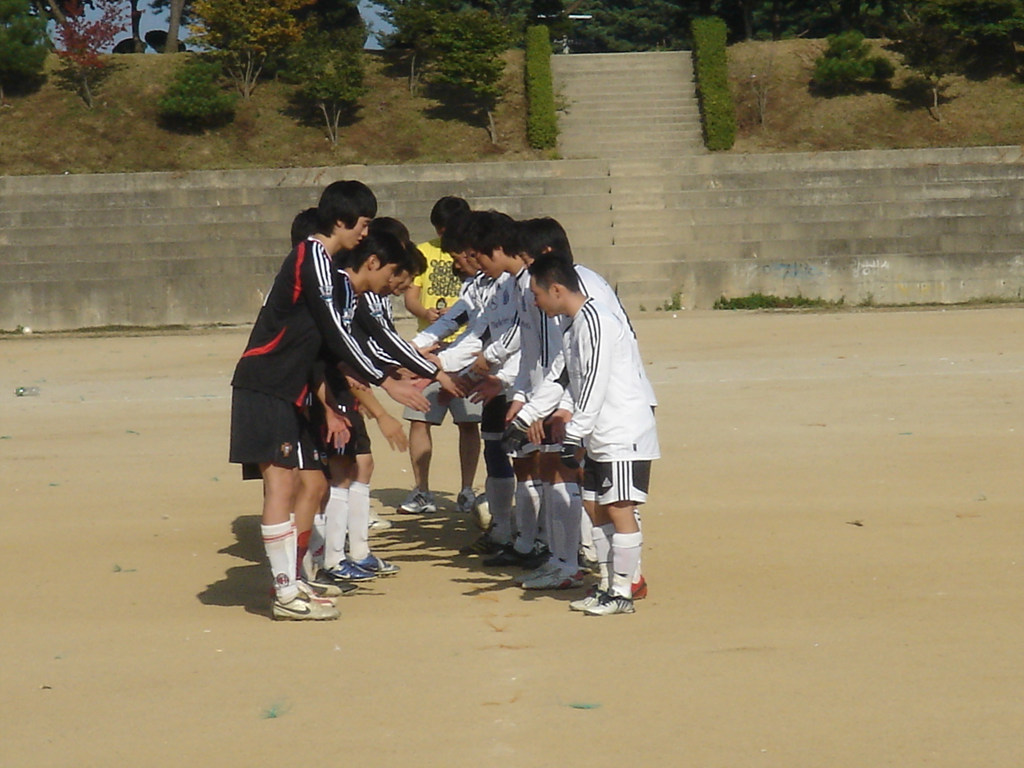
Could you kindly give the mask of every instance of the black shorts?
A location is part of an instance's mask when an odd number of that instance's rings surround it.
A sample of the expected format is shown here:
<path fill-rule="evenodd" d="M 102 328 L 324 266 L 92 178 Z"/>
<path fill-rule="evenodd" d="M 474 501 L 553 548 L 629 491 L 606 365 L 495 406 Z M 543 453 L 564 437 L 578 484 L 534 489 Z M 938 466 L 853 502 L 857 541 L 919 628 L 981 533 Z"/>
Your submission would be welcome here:
<path fill-rule="evenodd" d="M 582 498 L 586 501 L 595 501 L 602 505 L 626 501 L 641 503 L 646 502 L 649 488 L 651 464 L 651 460 L 601 462 L 595 461 L 587 454 L 584 461 L 583 472 Z"/>
<path fill-rule="evenodd" d="M 243 465 L 243 480 L 260 478 L 259 464 L 272 464 L 286 468 L 309 469 L 323 469 L 325 458 L 318 446 L 312 425 L 299 409 L 288 401 L 259 392 L 235 387 L 232 392 L 230 450 L 229 461 Z"/>
<path fill-rule="evenodd" d="M 371 443 L 365 419 L 358 407 L 357 402 L 348 389 L 336 394 L 337 403 L 344 409 L 344 415 L 349 421 L 351 425 L 351 435 L 349 440 L 340 450 L 327 443 L 326 426 L 323 405 L 315 398 L 311 408 L 311 417 L 316 427 L 317 444 L 327 457 L 338 456 L 351 456 L 367 454 L 371 454 Z"/>
<path fill-rule="evenodd" d="M 483 407 L 481 419 L 481 437 L 486 440 L 495 440 L 500 439 L 505 429 L 505 420 L 508 409 L 508 403 L 505 395 L 497 395 Z"/>

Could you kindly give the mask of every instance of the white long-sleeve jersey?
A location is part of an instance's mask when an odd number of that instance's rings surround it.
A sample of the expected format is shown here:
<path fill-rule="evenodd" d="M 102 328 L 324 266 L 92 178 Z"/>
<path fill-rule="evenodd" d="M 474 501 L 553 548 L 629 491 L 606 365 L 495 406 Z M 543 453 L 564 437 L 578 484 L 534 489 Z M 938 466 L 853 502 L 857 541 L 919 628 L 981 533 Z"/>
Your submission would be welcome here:
<path fill-rule="evenodd" d="M 489 294 L 484 300 L 482 310 L 469 324 L 465 332 L 438 355 L 445 371 L 461 371 L 474 363 L 479 352 L 493 339 L 499 338 L 512 327 L 516 320 L 515 281 L 511 275 L 504 274 L 490 284 Z M 519 356 L 517 351 L 493 371 L 508 391 L 512 384 L 518 371 Z"/>
<path fill-rule="evenodd" d="M 589 456 L 598 461 L 652 460 L 660 457 L 655 418 L 644 382 L 643 365 L 638 346 L 632 331 L 611 311 L 593 299 L 588 299 L 568 323 L 563 336 L 563 351 L 568 388 L 574 407 L 572 419 L 566 426 L 566 440 L 583 442 Z"/>
<path fill-rule="evenodd" d="M 474 276 L 464 281 L 461 287 L 458 300 L 442 315 L 433 323 L 419 332 L 412 340 L 414 346 L 423 348 L 447 338 L 458 331 L 460 327 L 468 328 L 476 317 L 482 313 L 493 291 L 494 280 L 483 273 L 479 272 Z"/>

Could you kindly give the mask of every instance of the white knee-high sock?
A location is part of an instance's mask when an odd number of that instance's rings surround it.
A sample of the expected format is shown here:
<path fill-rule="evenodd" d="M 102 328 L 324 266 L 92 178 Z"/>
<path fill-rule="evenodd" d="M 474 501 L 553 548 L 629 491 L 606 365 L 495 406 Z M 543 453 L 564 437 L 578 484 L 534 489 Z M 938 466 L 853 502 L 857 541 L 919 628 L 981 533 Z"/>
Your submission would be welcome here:
<path fill-rule="evenodd" d="M 349 559 L 356 561 L 362 560 L 369 556 L 370 550 L 368 542 L 369 528 L 370 498 L 370 487 L 367 483 L 355 482 L 350 484 L 349 493 L 348 535 L 349 543 Z"/>
<path fill-rule="evenodd" d="M 316 571 L 324 566 L 324 562 L 326 534 L 326 515 L 321 511 L 314 516 L 313 525 L 311 532 L 309 547 L 309 555 L 312 566 L 311 570 L 315 574 Z"/>
<path fill-rule="evenodd" d="M 638 559 L 636 570 L 633 577 L 633 583 L 639 582 L 642 577 L 642 552 L 641 555 Z M 634 516 L 638 526 L 639 531 L 642 533 L 643 526 L 641 517 L 638 506 L 634 510 Z"/>
<path fill-rule="evenodd" d="M 518 531 L 515 543 L 515 550 L 525 555 L 533 550 L 537 534 L 538 516 L 541 504 L 541 481 L 534 479 L 530 479 L 517 484 L 516 492 L 515 518 Z"/>
<path fill-rule="evenodd" d="M 278 598 L 285 602 L 294 598 L 297 594 L 295 533 L 292 521 L 269 525 L 261 525 L 261 532 L 264 546 L 270 565 L 274 581 L 274 587 Z"/>
<path fill-rule="evenodd" d="M 512 519 L 513 501 L 516 491 L 516 482 L 514 477 L 502 478 L 487 477 L 485 483 L 485 491 L 492 519 L 492 525 L 489 535 L 492 540 L 501 544 L 510 544 L 512 540 Z"/>
<path fill-rule="evenodd" d="M 564 573 L 570 574 L 578 571 L 578 556 L 580 540 L 580 527 L 578 523 L 582 503 L 578 483 L 560 483 L 545 484 L 544 508 L 550 509 L 551 531 L 549 548 Z"/>
<path fill-rule="evenodd" d="M 581 546 L 585 558 L 590 561 L 597 561 L 596 552 L 594 548 L 593 531 L 593 523 L 590 517 L 583 508 L 581 502 L 580 507 L 581 512 L 579 522 Z"/>
<path fill-rule="evenodd" d="M 608 591 L 611 581 L 611 549 L 612 545 L 611 538 L 614 534 L 614 526 L 611 522 L 598 526 L 593 526 L 593 538 L 599 569 L 599 590 Z"/>
<path fill-rule="evenodd" d="M 349 489 L 332 486 L 324 513 L 326 518 L 325 532 L 324 561 L 325 567 L 329 569 L 337 567 L 345 557 L 345 544 L 348 527 L 349 505 Z"/>
<path fill-rule="evenodd" d="M 638 531 L 633 533 L 614 533 L 612 537 L 612 564 L 613 568 L 611 592 L 616 595 L 632 598 L 632 583 L 639 563 L 642 541 L 642 533 Z"/>

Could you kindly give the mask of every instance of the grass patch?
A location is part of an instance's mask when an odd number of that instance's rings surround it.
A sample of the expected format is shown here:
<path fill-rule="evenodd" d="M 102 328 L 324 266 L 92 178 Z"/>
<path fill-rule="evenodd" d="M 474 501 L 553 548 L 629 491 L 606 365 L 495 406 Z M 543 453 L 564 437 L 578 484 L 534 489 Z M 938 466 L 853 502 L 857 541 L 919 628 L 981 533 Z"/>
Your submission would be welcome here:
<path fill-rule="evenodd" d="M 750 310 L 773 309 L 835 309 L 842 308 L 846 302 L 843 298 L 836 301 L 800 296 L 780 297 L 768 294 L 755 293 L 743 297 L 727 298 L 723 296 L 714 303 L 713 308 L 717 310 Z"/>

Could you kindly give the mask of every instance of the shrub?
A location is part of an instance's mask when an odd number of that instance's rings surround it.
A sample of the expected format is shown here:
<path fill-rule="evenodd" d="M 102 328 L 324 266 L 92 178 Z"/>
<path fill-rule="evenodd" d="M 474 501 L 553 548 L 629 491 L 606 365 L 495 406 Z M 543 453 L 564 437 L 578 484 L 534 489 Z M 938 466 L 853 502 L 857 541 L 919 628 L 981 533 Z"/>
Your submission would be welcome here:
<path fill-rule="evenodd" d="M 226 90 L 221 83 L 222 69 L 219 62 L 194 56 L 179 67 L 172 82 L 158 102 L 159 115 L 171 127 L 194 130 L 219 126 L 231 122 L 234 118 L 237 95 Z"/>
<path fill-rule="evenodd" d="M 706 145 L 710 150 L 728 150 L 734 145 L 737 127 L 735 109 L 728 79 L 726 51 L 726 26 L 724 21 L 717 17 L 704 17 L 694 20 L 692 27 L 693 36 L 697 87 L 703 119 Z"/>
<path fill-rule="evenodd" d="M 828 46 L 824 53 L 815 62 L 813 78 L 814 83 L 822 92 L 830 94 L 851 93 L 861 90 L 870 85 L 876 87 L 887 85 L 895 71 L 891 62 L 883 56 L 870 56 L 870 47 L 864 40 L 864 35 L 854 29 L 828 38 Z"/>
<path fill-rule="evenodd" d="M 525 59 L 526 79 L 526 94 L 528 102 L 527 129 L 527 136 L 530 146 L 536 149 L 549 149 L 555 146 L 558 132 L 555 108 L 553 80 L 550 66 L 551 46 L 548 27 L 543 25 L 528 27 L 526 34 L 526 55 Z"/>

